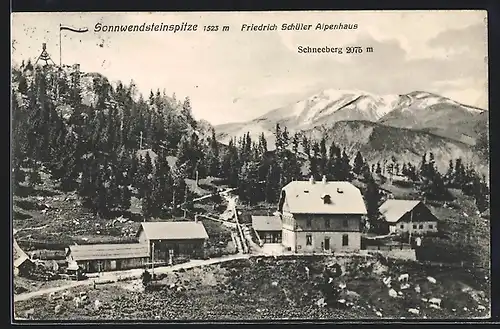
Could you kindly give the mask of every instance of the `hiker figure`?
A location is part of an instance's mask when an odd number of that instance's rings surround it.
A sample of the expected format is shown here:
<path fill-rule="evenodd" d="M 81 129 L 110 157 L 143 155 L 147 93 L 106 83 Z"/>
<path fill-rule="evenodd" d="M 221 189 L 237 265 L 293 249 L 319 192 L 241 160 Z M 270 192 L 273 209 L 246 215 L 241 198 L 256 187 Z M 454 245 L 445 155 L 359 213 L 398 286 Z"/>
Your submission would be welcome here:
<path fill-rule="evenodd" d="M 145 269 L 141 277 L 142 278 L 142 282 L 144 286 L 146 286 L 150 283 L 151 279 L 151 274 L 146 270 L 148 269 Z"/>

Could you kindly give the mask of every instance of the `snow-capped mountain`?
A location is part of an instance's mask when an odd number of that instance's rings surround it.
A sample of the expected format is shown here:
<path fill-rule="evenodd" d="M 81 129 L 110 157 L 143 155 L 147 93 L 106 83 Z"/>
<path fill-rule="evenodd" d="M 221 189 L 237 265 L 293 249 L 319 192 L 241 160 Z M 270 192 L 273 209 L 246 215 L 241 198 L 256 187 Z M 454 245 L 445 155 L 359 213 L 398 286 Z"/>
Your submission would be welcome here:
<path fill-rule="evenodd" d="M 366 157 L 374 160 L 382 157 L 396 155 L 409 161 L 418 160 L 424 152 L 433 151 L 440 166 L 447 166 L 449 160 L 458 156 L 480 165 L 488 162 L 484 147 L 488 129 L 488 111 L 465 105 L 444 97 L 426 92 L 418 91 L 402 95 L 378 95 L 356 90 L 340 90 L 328 89 L 298 102 L 271 111 L 249 122 L 225 124 L 215 127 L 219 141 L 227 144 L 232 137 L 238 138 L 249 132 L 253 140 L 263 133 L 267 140 L 268 148 L 272 149 L 275 141 L 274 134 L 276 123 L 286 127 L 291 133 L 300 132 L 315 138 L 326 137 L 342 144 L 352 152 L 361 150 Z"/>
<path fill-rule="evenodd" d="M 474 145 L 474 140 L 479 132 L 475 130 L 478 123 L 487 120 L 487 112 L 481 109 L 461 104 L 450 99 L 430 93 L 418 91 L 403 95 L 379 95 L 357 90 L 344 90 L 328 89 L 297 102 L 271 111 L 249 122 L 220 125 L 216 127 L 221 142 L 226 142 L 232 137 L 238 137 L 250 131 L 251 136 L 256 137 L 262 133 L 267 136 L 271 136 L 277 122 L 284 125 L 292 132 L 322 128 L 327 129 L 336 122 L 343 121 L 366 121 L 375 122 L 394 127 L 421 130 Z"/>

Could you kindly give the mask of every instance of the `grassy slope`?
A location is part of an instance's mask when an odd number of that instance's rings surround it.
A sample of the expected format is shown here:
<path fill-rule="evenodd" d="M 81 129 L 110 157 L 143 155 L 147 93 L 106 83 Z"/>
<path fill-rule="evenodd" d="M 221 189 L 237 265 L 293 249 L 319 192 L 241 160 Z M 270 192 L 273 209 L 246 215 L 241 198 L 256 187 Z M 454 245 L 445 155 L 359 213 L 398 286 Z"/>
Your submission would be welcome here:
<path fill-rule="evenodd" d="M 97 299 L 105 303 L 106 308 L 96 313 L 91 304 L 85 308 L 76 309 L 73 302 L 64 302 L 61 314 L 54 314 L 55 303 L 50 303 L 44 297 L 16 303 L 16 310 L 19 314 L 33 307 L 36 319 L 71 319 L 75 320 L 130 319 L 222 320 L 281 319 L 287 318 L 310 319 L 321 319 L 378 318 L 375 312 L 380 311 L 384 318 L 415 318 L 442 319 L 483 317 L 488 315 L 490 295 L 484 277 L 478 278 L 472 273 L 461 270 L 451 270 L 435 268 L 421 268 L 413 263 L 373 261 L 373 269 L 363 270 L 361 264 L 365 262 L 364 258 L 335 259 L 318 257 L 300 257 L 293 259 L 277 259 L 271 258 L 234 261 L 219 265 L 213 265 L 170 274 L 157 285 L 157 290 L 152 292 L 130 291 L 130 283 L 121 283 L 103 286 L 95 290 L 87 290 L 91 302 Z M 334 281 L 335 286 L 344 281 L 350 293 L 345 293 L 340 296 L 355 303 L 352 308 L 342 309 L 316 306 L 316 302 L 322 297 L 323 271 L 326 266 L 337 262 L 342 265 L 344 276 Z M 394 282 L 401 273 L 409 273 L 411 288 L 403 291 L 403 297 L 393 298 L 388 295 L 389 290 L 382 282 L 382 277 L 390 275 Z M 421 298 L 442 298 L 442 309 L 437 310 L 430 308 Z M 408 312 L 408 308 L 420 308 L 420 315 L 414 315 Z M 426 278 L 429 274 L 438 280 L 437 284 L 429 283 Z M 310 269 L 310 279 L 305 276 L 305 265 Z M 418 284 L 422 291 L 418 294 L 414 288 Z M 400 285 L 395 282 L 392 286 L 399 291 Z M 185 290 L 178 293 L 177 286 L 182 286 Z M 478 305 L 484 306 L 487 310 L 478 310 Z M 167 288 L 174 283 L 175 289 Z"/>
<path fill-rule="evenodd" d="M 122 222 L 111 219 L 104 219 L 94 215 L 82 206 L 78 197 L 75 193 L 64 193 L 58 190 L 55 185 L 46 175 L 42 175 L 43 184 L 34 189 L 26 187 L 21 188 L 19 194 L 14 196 L 13 227 L 17 231 L 16 238 L 20 246 L 24 249 L 62 249 L 70 244 L 131 242 L 135 241 L 135 233 L 140 226 L 141 216 L 140 202 L 133 197 L 131 211 L 136 214 L 130 219 Z M 196 196 L 206 195 L 216 188 L 211 179 L 202 179 L 200 183 L 201 188 L 196 188 L 193 180 L 187 180 L 187 184 L 191 192 Z M 220 241 L 219 237 L 226 237 L 227 243 L 231 240 L 227 236 L 227 229 L 218 225 L 221 229 L 219 233 L 212 224 L 210 234 L 216 237 L 216 244 Z M 212 209 L 211 199 L 207 199 L 195 204 L 197 211 L 206 212 Z"/>

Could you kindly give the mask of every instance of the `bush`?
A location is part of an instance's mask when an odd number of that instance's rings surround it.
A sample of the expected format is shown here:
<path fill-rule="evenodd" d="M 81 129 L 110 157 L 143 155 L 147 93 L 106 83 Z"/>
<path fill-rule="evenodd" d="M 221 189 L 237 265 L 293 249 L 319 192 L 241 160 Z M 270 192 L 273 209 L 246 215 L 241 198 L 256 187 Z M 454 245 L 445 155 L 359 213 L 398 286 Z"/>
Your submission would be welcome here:
<path fill-rule="evenodd" d="M 410 181 L 398 180 L 396 180 L 392 182 L 392 185 L 405 188 L 409 188 L 413 187 L 414 183 Z"/>

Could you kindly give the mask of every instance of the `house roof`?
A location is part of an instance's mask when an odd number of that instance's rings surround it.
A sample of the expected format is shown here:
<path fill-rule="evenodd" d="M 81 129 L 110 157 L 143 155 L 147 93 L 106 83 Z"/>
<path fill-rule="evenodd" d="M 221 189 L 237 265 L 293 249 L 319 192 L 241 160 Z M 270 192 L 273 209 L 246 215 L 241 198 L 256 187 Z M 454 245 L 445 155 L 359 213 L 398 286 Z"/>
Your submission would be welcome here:
<path fill-rule="evenodd" d="M 293 213 L 328 214 L 367 214 L 366 207 L 360 190 L 355 186 L 349 182 L 339 181 L 326 182 L 320 181 L 312 183 L 311 181 L 292 181 L 282 189 L 286 194 L 283 206 L 284 210 Z M 330 203 L 324 203 L 325 196 L 330 196 Z"/>
<path fill-rule="evenodd" d="M 395 223 L 399 221 L 401 217 L 407 213 L 415 208 L 422 201 L 416 200 L 403 200 L 389 199 L 384 202 L 379 208 L 380 213 L 384 216 L 387 222 Z"/>
<path fill-rule="evenodd" d="M 94 260 L 121 259 L 140 258 L 149 257 L 149 252 L 147 244 L 135 243 L 129 244 L 102 244 L 80 245 L 69 246 L 69 252 L 75 261 Z"/>
<path fill-rule="evenodd" d="M 177 221 L 173 222 L 148 222 L 142 223 L 138 233 L 143 229 L 148 240 L 178 240 L 201 239 L 208 239 L 208 235 L 202 222 L 190 221 Z"/>
<path fill-rule="evenodd" d="M 31 260 L 25 255 L 21 255 L 20 257 L 15 260 L 13 264 L 15 269 L 16 268 L 17 268 L 27 261 L 31 262 Z"/>
<path fill-rule="evenodd" d="M 252 216 L 252 227 L 257 231 L 281 231 L 282 229 L 282 222 L 280 218 L 276 216 Z"/>

